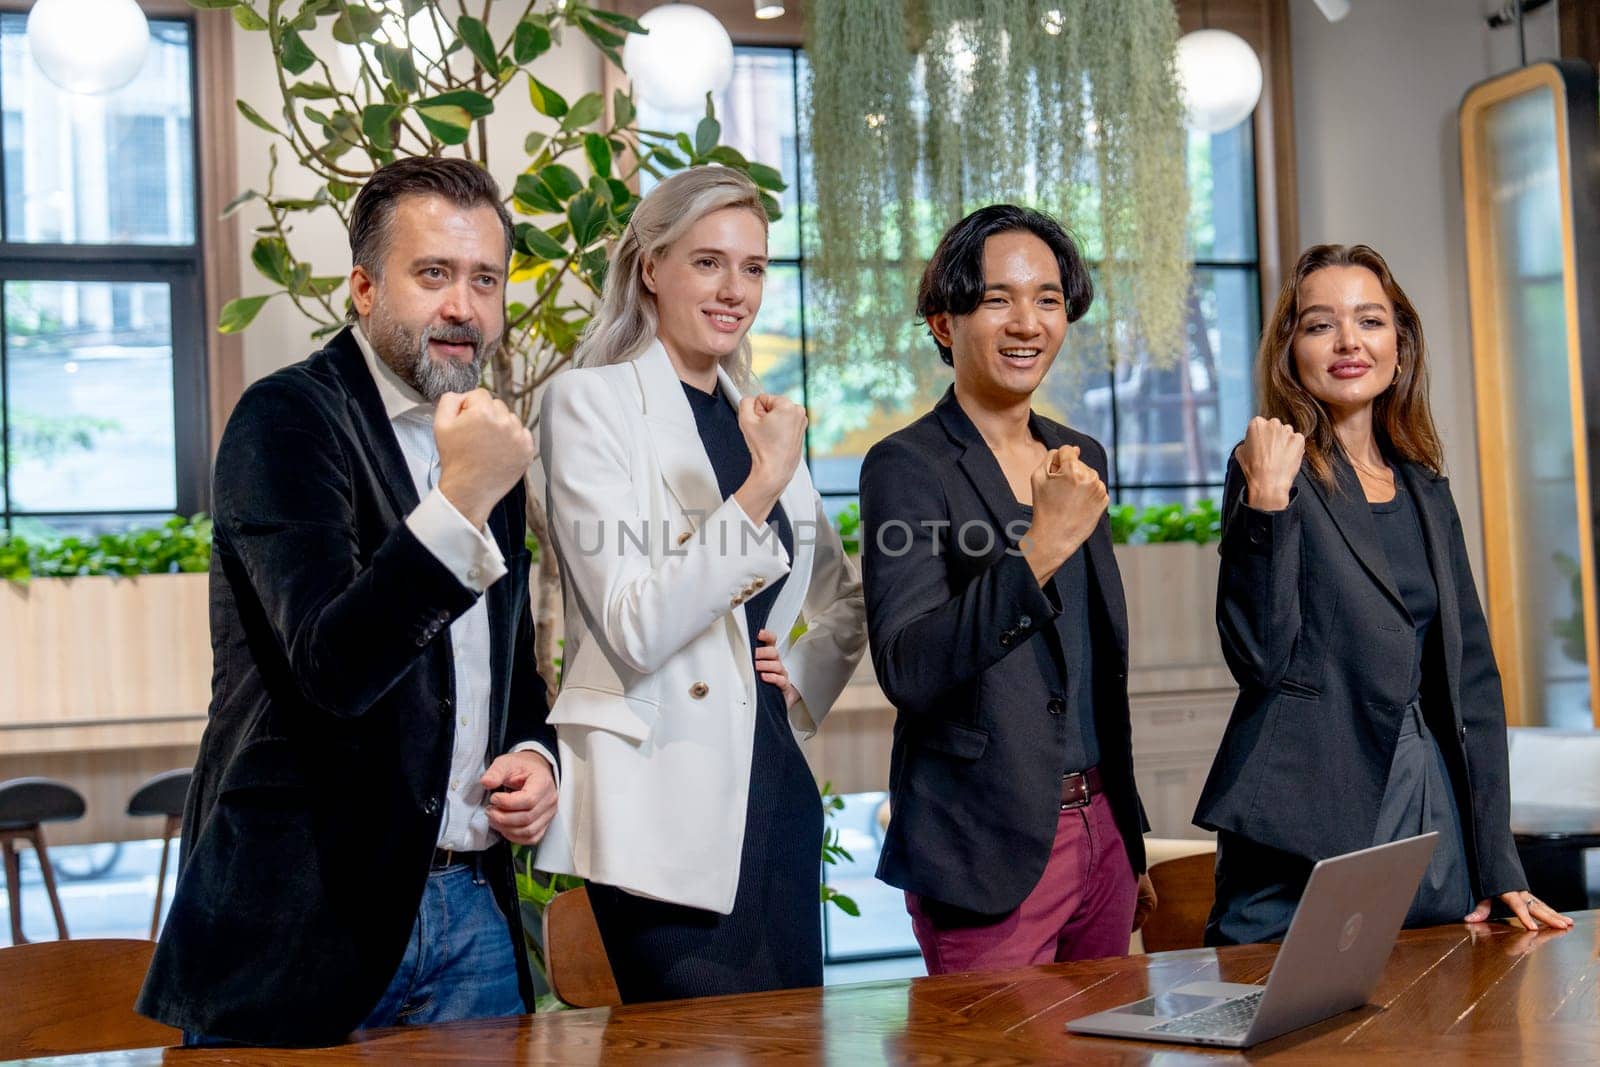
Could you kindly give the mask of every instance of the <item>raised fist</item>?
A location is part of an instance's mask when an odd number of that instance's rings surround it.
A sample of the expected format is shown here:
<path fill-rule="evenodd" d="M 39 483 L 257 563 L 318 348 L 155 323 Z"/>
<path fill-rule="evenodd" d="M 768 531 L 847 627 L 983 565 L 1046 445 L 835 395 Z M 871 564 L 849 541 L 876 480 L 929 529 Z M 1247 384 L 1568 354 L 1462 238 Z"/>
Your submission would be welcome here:
<path fill-rule="evenodd" d="M 1259 510 L 1280 510 L 1288 505 L 1291 487 L 1301 467 L 1305 442 L 1304 436 L 1279 420 L 1256 416 L 1248 424 L 1244 441 L 1234 453 L 1243 471 L 1247 485 L 1247 504 Z"/>
<path fill-rule="evenodd" d="M 440 461 L 439 490 L 475 528 L 482 528 L 495 504 L 525 475 L 533 459 L 534 449 L 531 433 L 504 403 L 482 388 L 466 393 L 445 393 L 437 402 L 433 429 Z"/>

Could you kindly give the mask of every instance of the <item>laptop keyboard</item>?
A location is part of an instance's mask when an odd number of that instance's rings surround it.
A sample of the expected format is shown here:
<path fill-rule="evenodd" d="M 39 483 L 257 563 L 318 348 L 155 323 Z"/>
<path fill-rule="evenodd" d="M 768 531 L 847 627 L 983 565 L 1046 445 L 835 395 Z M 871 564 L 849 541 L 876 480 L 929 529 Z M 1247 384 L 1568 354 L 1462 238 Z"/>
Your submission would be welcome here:
<path fill-rule="evenodd" d="M 1191 1036 L 1222 1037 L 1242 1036 L 1249 1028 L 1255 1016 L 1264 990 L 1196 1011 L 1150 1028 L 1149 1032 Z"/>

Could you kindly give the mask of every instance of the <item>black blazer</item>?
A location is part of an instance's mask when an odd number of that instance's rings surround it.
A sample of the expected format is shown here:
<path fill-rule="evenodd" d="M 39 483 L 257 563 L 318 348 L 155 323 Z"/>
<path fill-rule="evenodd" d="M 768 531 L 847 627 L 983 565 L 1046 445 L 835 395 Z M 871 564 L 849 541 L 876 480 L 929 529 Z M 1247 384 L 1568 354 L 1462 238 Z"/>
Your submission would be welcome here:
<path fill-rule="evenodd" d="M 217 454 L 210 613 L 214 659 L 213 698 L 186 807 L 181 875 L 137 1008 L 173 1026 L 253 1044 L 322 1044 L 341 1040 L 368 1015 L 395 973 L 410 935 L 439 829 L 453 741 L 453 673 L 448 625 L 476 599 L 410 532 L 403 519 L 419 503 L 410 474 L 356 340 L 347 329 L 308 359 L 264 378 L 245 392 L 229 421 Z M 488 524 L 510 571 L 488 589 L 492 675 L 490 756 L 530 739 L 557 750 L 533 650 L 521 486 L 497 504 Z M 525 998 L 532 1002 L 507 846 L 490 849 L 491 878 L 511 928 Z"/>
<path fill-rule="evenodd" d="M 1055 690 L 1065 624 L 1015 546 L 1017 506 L 1003 471 L 950 390 L 929 414 L 874 446 L 864 460 L 860 484 L 864 580 L 871 651 L 878 681 L 896 710 L 890 773 L 892 813 L 877 873 L 885 882 L 935 900 L 987 915 L 1012 911 L 1038 883 L 1050 855 L 1059 815 L 1059 783 L 1065 757 L 1064 694 Z M 1102 779 L 1135 872 L 1144 870 L 1143 832 L 1147 827 L 1134 783 L 1128 703 L 1126 607 L 1106 517 L 1086 543 L 1093 646 L 1096 720 Z M 1095 440 L 1034 414 L 1029 419 L 1032 432 L 1050 448 L 1071 444 L 1105 477 L 1105 452 Z"/>
<path fill-rule="evenodd" d="M 1194 817 L 1198 826 L 1225 831 L 1313 860 L 1371 846 L 1403 709 L 1410 698 L 1416 652 L 1414 625 L 1395 586 L 1375 523 L 1354 470 L 1340 457 L 1335 458 L 1336 490 L 1326 488 L 1303 466 L 1286 509 L 1268 514 L 1243 504 L 1244 478 L 1236 459 L 1229 463 L 1224 505 L 1217 621 L 1226 660 L 1242 688 Z M 1412 463 L 1398 463 L 1399 479 L 1415 502 L 1439 599 L 1438 615 L 1423 656 L 1423 708 L 1450 770 L 1460 807 L 1474 891 L 1478 899 L 1527 887 L 1510 829 L 1506 726 L 1500 680 L 1468 562 L 1460 521 L 1446 479 Z"/>

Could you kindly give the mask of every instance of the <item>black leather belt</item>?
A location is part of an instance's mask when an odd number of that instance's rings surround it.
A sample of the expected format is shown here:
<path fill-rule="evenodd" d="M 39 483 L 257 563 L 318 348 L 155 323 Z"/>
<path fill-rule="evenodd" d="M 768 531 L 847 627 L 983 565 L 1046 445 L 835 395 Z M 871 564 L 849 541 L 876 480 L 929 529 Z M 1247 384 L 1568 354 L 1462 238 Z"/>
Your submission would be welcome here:
<path fill-rule="evenodd" d="M 464 851 L 435 848 L 430 865 L 430 871 L 439 871 L 453 866 L 464 865 L 476 865 L 482 853 L 475 851 Z"/>
<path fill-rule="evenodd" d="M 1061 780 L 1060 805 L 1061 810 L 1085 807 L 1089 804 L 1092 796 L 1103 792 L 1103 787 L 1097 767 L 1091 767 L 1083 771 L 1064 774 Z"/>

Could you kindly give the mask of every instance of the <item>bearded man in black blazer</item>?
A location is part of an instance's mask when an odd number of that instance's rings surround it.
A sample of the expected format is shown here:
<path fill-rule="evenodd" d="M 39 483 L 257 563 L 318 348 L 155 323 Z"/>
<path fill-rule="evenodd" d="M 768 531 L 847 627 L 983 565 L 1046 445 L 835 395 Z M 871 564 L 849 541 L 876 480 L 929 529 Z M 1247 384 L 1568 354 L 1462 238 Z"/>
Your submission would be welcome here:
<path fill-rule="evenodd" d="M 331 1044 L 360 1028 L 521 1013 L 532 999 L 507 843 L 538 841 L 555 811 L 554 736 L 533 652 L 522 480 L 533 455 L 530 434 L 504 405 L 477 387 L 483 361 L 502 338 L 511 226 L 493 179 L 465 159 L 406 159 L 379 170 L 358 195 L 351 217 L 353 323 L 320 351 L 248 388 L 230 419 L 216 456 L 211 594 L 214 694 L 185 813 L 182 868 L 172 907 L 137 1007 L 185 1032 L 186 1044 Z"/>
<path fill-rule="evenodd" d="M 1155 898 L 1144 872 L 1144 817 L 1134 781 L 1127 690 L 1127 624 L 1123 593 L 1108 531 L 1105 452 L 1095 440 L 1032 412 L 1031 399 L 1061 347 L 1066 327 L 1086 313 L 1093 296 L 1088 270 L 1072 239 L 1048 216 L 1004 204 L 975 211 L 945 234 L 923 276 L 917 305 L 956 381 L 932 412 L 876 445 L 864 460 L 860 487 L 869 639 L 878 681 L 897 710 L 889 778 L 892 812 L 877 874 L 905 892 L 916 935 L 931 974 L 1122 954 Z"/>

